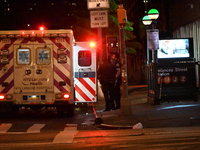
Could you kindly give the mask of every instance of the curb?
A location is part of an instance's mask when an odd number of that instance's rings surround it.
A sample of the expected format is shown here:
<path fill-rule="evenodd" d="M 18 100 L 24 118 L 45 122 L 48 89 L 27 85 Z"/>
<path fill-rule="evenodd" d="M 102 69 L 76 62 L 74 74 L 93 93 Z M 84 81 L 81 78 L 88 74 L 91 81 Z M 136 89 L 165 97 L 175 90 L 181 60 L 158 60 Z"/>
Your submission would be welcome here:
<path fill-rule="evenodd" d="M 95 124 L 95 126 L 102 129 L 102 128 L 105 129 L 133 129 L 133 127 L 131 126 L 124 126 L 114 125 L 100 124 Z"/>
<path fill-rule="evenodd" d="M 96 127 L 106 129 L 143 129 L 143 126 L 140 122 L 135 125 L 133 126 L 126 126 L 114 125 L 100 124 L 95 124 Z"/>

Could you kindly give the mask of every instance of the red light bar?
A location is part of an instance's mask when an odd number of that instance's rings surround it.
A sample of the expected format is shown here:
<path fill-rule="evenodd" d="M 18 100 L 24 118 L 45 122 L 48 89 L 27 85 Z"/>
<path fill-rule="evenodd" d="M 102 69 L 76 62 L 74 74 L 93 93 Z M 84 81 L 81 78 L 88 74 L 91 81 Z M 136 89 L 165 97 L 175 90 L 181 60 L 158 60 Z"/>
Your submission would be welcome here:
<path fill-rule="evenodd" d="M 91 47 L 96 47 L 96 43 L 94 42 L 90 42 L 89 45 Z"/>
<path fill-rule="evenodd" d="M 44 27 L 40 27 L 40 30 L 43 31 L 44 29 Z"/>

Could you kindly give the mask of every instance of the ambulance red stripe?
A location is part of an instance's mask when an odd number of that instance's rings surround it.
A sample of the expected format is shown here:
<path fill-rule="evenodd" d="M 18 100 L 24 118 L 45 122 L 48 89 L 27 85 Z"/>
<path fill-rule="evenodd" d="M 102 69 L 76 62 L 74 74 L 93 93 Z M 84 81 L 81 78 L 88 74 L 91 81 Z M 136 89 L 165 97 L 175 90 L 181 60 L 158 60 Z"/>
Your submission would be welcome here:
<path fill-rule="evenodd" d="M 67 81 L 65 82 L 69 85 L 71 85 L 70 80 L 61 70 L 54 65 L 54 72 L 61 78 L 62 78 L 63 81 Z"/>
<path fill-rule="evenodd" d="M 80 89 L 76 84 L 75 86 L 76 92 L 77 92 L 82 96 L 85 101 L 91 101 L 91 99 L 87 96 L 83 90 L 85 89 Z"/>
<path fill-rule="evenodd" d="M 68 91 L 64 88 L 64 87 L 59 85 L 58 80 L 57 82 L 55 78 L 54 81 L 54 86 L 57 87 L 61 92 L 62 90 L 62 93 L 70 92 Z"/>
<path fill-rule="evenodd" d="M 7 72 L 2 76 L 1 76 L 0 80 L 0 84 L 1 84 L 13 73 L 14 69 L 14 67 L 12 65 Z"/>
<path fill-rule="evenodd" d="M 8 93 L 8 92 L 14 85 L 14 78 L 8 85 L 8 86 L 3 89 L 0 93 Z"/>
<path fill-rule="evenodd" d="M 79 80 L 90 93 L 95 97 L 96 91 L 91 87 L 92 86 L 88 84 L 84 79 L 85 78 L 80 78 Z M 93 78 L 87 78 L 91 80 Z"/>

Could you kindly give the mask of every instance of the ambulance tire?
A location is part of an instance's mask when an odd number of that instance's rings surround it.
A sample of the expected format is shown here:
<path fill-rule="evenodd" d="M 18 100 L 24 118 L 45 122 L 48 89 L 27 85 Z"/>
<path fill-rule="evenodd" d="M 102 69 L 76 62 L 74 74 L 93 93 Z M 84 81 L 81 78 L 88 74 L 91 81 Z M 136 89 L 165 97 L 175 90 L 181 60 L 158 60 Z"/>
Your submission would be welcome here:
<path fill-rule="evenodd" d="M 60 105 L 56 106 L 57 111 L 57 115 L 62 117 L 66 117 L 64 116 L 69 117 L 73 117 L 74 115 L 74 109 L 75 109 L 74 105 L 68 104 L 70 105 L 61 105 L 63 106 Z"/>
<path fill-rule="evenodd" d="M 17 106 L 12 106 L 12 112 L 17 113 L 19 111 L 19 107 Z"/>
<path fill-rule="evenodd" d="M 0 116 L 8 115 L 11 116 L 15 115 L 15 113 L 17 113 L 19 109 L 18 106 L 16 106 L 11 103 L 0 103 L 0 113 L 1 115 Z"/>
<path fill-rule="evenodd" d="M 57 111 L 57 115 L 60 117 L 64 117 L 65 115 L 65 111 Z"/>
<path fill-rule="evenodd" d="M 73 105 L 69 105 L 66 111 L 66 117 L 73 117 L 74 115 L 75 106 Z"/>

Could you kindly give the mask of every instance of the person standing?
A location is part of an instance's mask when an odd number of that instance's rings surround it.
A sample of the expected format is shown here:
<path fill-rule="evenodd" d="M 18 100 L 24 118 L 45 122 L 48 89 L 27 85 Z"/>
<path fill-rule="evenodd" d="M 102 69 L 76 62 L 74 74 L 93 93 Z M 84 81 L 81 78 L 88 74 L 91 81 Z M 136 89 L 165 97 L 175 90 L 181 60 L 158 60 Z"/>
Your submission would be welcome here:
<path fill-rule="evenodd" d="M 104 63 L 100 65 L 97 71 L 97 75 L 101 85 L 102 91 L 104 95 L 105 101 L 105 110 L 103 111 L 108 111 L 113 110 L 115 109 L 114 102 L 114 88 L 116 80 L 115 78 L 116 76 L 116 70 L 114 66 L 107 60 L 109 59 L 104 59 L 103 62 Z"/>
<path fill-rule="evenodd" d="M 111 61 L 110 59 L 111 63 L 115 68 L 117 73 L 116 74 L 116 81 L 114 89 L 114 93 L 115 97 L 114 95 L 114 100 L 116 105 L 116 109 L 120 109 L 121 105 L 121 91 L 120 89 L 122 77 L 121 76 L 121 64 L 119 60 L 119 54 L 117 53 L 113 53 L 111 56 Z"/>

